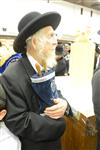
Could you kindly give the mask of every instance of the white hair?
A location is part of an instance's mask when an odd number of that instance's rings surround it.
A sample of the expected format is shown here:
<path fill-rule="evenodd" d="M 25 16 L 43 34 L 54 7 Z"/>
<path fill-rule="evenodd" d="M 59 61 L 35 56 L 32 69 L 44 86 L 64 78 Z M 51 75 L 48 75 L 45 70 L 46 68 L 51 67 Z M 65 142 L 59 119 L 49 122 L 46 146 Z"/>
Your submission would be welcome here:
<path fill-rule="evenodd" d="M 46 38 L 44 30 L 43 29 L 45 28 L 41 29 L 38 31 L 33 35 L 26 40 L 27 44 L 27 48 L 29 48 L 31 46 L 32 48 L 32 38 L 36 39 L 35 40 L 35 44 L 36 46 L 34 52 L 37 53 L 38 53 L 39 58 L 45 62 L 46 63 L 48 67 L 52 67 L 56 65 L 55 52 L 55 50 L 49 50 L 51 51 L 47 50 L 47 52 L 44 51 L 46 42 L 47 42 L 47 38 Z"/>

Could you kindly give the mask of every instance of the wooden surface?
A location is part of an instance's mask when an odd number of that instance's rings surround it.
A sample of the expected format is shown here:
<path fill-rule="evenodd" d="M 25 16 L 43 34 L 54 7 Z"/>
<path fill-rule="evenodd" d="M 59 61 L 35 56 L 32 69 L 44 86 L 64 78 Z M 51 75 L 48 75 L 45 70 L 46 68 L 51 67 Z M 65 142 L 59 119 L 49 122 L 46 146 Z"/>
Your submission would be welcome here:
<path fill-rule="evenodd" d="M 67 125 L 66 130 L 64 134 L 61 139 L 62 145 L 62 150 L 96 150 L 97 133 L 95 126 L 95 118 L 94 116 L 92 117 L 87 118 L 81 114 L 80 119 L 78 120 L 71 118 L 65 117 L 66 123 Z"/>

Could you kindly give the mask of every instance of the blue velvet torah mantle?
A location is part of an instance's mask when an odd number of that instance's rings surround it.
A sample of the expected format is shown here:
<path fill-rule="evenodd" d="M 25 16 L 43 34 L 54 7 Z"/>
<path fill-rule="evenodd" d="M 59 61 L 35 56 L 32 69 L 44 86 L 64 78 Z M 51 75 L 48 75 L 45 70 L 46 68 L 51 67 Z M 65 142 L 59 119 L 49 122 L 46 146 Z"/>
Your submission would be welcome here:
<path fill-rule="evenodd" d="M 58 94 L 55 82 L 55 71 L 51 69 L 51 70 L 46 71 L 48 72 L 43 71 L 42 74 L 43 75 L 38 75 L 37 73 L 35 74 L 31 77 L 32 85 L 33 89 L 40 98 L 40 99 L 39 103 L 40 107 L 38 112 L 40 113 L 44 113 L 43 112 L 45 108 L 46 107 L 54 105 L 53 99 L 54 99 L 58 98 Z"/>

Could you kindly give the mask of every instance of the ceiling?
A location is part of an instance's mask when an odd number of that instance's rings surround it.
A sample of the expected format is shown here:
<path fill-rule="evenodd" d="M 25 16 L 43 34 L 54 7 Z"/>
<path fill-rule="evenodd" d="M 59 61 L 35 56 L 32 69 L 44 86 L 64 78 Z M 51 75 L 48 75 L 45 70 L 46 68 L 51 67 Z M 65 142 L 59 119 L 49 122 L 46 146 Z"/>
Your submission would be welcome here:
<path fill-rule="evenodd" d="M 83 6 L 97 10 L 99 10 L 100 12 L 100 0 L 65 0 L 63 1 L 69 2 Z"/>

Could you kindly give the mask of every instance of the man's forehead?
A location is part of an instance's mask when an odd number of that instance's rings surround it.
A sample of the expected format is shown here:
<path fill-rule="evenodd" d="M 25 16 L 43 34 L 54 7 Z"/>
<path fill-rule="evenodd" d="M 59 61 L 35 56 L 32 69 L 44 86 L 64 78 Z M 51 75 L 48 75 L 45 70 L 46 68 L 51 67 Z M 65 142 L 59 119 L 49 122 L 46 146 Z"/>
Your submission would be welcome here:
<path fill-rule="evenodd" d="M 44 32 L 55 32 L 52 26 L 47 26 L 42 29 Z"/>
<path fill-rule="evenodd" d="M 52 26 L 47 26 L 43 28 L 38 31 L 30 37 L 28 39 L 32 37 L 36 37 L 36 35 L 44 37 L 42 36 L 46 36 L 53 35 L 55 34 L 55 31 Z"/>

